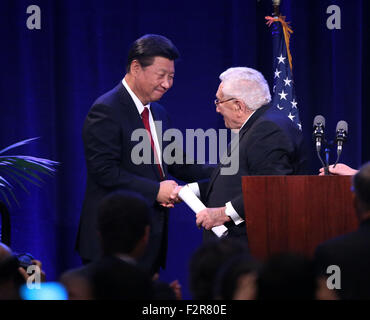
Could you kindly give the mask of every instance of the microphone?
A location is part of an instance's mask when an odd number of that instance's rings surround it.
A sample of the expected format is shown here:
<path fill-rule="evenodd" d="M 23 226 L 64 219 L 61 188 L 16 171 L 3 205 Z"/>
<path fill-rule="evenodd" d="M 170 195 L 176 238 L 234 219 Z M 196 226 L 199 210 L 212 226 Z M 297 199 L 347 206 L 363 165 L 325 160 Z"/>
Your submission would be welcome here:
<path fill-rule="evenodd" d="M 324 169 L 324 174 L 327 175 L 329 174 L 328 165 L 329 164 L 325 165 L 321 157 L 320 153 L 322 142 L 324 142 L 324 138 L 325 118 L 321 115 L 317 115 L 314 119 L 313 124 L 313 128 L 314 130 L 313 135 L 316 145 L 316 147 L 317 155 Z"/>
<path fill-rule="evenodd" d="M 343 149 L 343 143 L 346 141 L 348 133 L 348 125 L 346 121 L 341 120 L 341 121 L 338 122 L 336 128 L 336 133 L 337 153 L 337 159 L 334 165 L 334 168 L 338 161 Z"/>
<path fill-rule="evenodd" d="M 346 141 L 348 133 L 348 125 L 346 121 L 341 120 L 341 121 L 338 122 L 336 128 L 336 138 L 337 148 L 337 152 L 342 152 L 342 147 L 344 142 Z"/>
<path fill-rule="evenodd" d="M 316 115 L 313 122 L 313 130 L 314 128 L 313 136 L 315 140 L 316 144 L 316 149 L 318 153 L 320 152 L 321 148 L 321 143 L 322 143 L 324 139 L 325 119 L 323 116 L 319 115 Z"/>

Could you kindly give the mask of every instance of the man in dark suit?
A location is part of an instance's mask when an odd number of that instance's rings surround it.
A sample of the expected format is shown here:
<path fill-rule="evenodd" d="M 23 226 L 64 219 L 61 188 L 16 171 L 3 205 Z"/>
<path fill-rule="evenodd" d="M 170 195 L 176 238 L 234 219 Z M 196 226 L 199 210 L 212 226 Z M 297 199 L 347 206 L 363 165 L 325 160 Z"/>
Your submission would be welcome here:
<path fill-rule="evenodd" d="M 87 184 L 77 240 L 77 250 L 85 263 L 96 259 L 101 255 L 96 230 L 97 204 L 107 194 L 115 190 L 124 189 L 135 191 L 144 196 L 151 205 L 151 232 L 147 250 L 139 262 L 153 274 L 165 265 L 167 246 L 167 223 L 168 208 L 173 206 L 174 198 L 172 194 L 177 184 L 174 180 L 167 180 L 170 174 L 179 179 L 185 181 L 209 178 L 211 168 L 197 165 L 177 164 L 167 165 L 163 160 L 163 151 L 169 142 L 159 140 L 161 133 L 157 126 L 159 121 L 164 132 L 169 126 L 169 118 L 164 108 L 156 102 L 172 87 L 175 71 L 174 62 L 179 56 L 178 50 L 169 39 L 159 35 L 145 35 L 134 42 L 128 54 L 127 73 L 123 80 L 112 90 L 97 99 L 89 111 L 84 124 L 83 137 L 87 170 Z M 132 135 L 139 130 L 146 130 L 145 136 L 141 136 L 147 147 L 142 150 L 144 154 L 150 154 L 149 162 L 140 158 L 140 153 L 136 153 L 138 143 Z"/>
<path fill-rule="evenodd" d="M 210 230 L 212 227 L 224 224 L 228 227 L 228 237 L 242 238 L 246 240 L 246 231 L 241 181 L 241 176 L 256 175 L 286 175 L 303 174 L 305 170 L 305 158 L 303 154 L 302 135 L 289 118 L 277 110 L 272 110 L 269 105 L 271 98 L 268 85 L 262 74 L 253 69 L 240 67 L 241 68 L 230 68 L 220 75 L 221 82 L 216 95 L 216 111 L 224 117 L 225 126 L 237 134 L 227 149 L 228 163 L 238 164 L 238 169 L 231 173 L 226 170 L 227 164 L 222 160 L 212 174 L 208 184 L 199 184 L 200 195 L 207 208 L 197 214 L 196 224 L 205 228 L 204 236 L 205 240 L 216 237 Z"/>
<path fill-rule="evenodd" d="M 341 299 L 370 299 L 370 223 L 370 161 L 360 168 L 359 172 L 353 178 L 354 204 L 357 217 L 360 224 L 356 231 L 343 235 L 327 241 L 319 245 L 316 249 L 314 257 L 319 274 L 327 277 L 329 274 L 333 275 L 333 282 L 337 287 L 335 291 Z M 333 265 L 339 267 L 340 273 L 340 281 L 336 283 L 334 272 L 327 273 L 328 267 Z"/>

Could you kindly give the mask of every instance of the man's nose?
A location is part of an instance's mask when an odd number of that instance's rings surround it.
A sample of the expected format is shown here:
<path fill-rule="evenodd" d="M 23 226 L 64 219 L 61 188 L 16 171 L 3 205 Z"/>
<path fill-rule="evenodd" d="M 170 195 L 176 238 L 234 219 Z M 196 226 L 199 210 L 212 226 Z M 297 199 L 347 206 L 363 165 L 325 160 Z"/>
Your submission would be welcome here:
<path fill-rule="evenodd" d="M 164 80 L 161 85 L 163 85 L 161 86 L 167 90 L 170 88 L 171 88 L 172 84 L 172 81 L 168 79 L 164 79 Z"/>

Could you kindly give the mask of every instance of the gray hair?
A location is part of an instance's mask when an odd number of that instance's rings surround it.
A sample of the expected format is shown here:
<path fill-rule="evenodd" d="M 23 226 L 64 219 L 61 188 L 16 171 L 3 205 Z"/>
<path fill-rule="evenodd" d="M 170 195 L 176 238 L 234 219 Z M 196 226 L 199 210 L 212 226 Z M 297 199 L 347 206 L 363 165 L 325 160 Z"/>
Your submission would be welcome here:
<path fill-rule="evenodd" d="M 237 67 L 233 68 L 230 68 L 221 74 L 219 78 L 223 83 L 223 94 L 226 96 L 237 98 L 243 101 L 250 110 L 255 110 L 268 103 L 271 101 L 271 94 L 266 80 L 260 72 L 251 68 L 243 67 Z"/>

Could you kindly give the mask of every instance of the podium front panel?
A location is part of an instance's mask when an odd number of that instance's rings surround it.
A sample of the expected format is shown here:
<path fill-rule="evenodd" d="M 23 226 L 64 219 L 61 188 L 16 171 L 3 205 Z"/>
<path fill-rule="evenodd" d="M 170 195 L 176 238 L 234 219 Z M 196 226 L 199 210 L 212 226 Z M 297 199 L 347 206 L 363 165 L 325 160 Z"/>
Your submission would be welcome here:
<path fill-rule="evenodd" d="M 247 232 L 249 245 L 252 255 L 260 259 L 264 259 L 276 253 L 283 252 L 296 252 L 311 256 L 319 243 L 339 235 L 355 230 L 358 225 L 353 205 L 353 198 L 351 190 L 351 176 L 244 176 L 242 182 Z"/>

